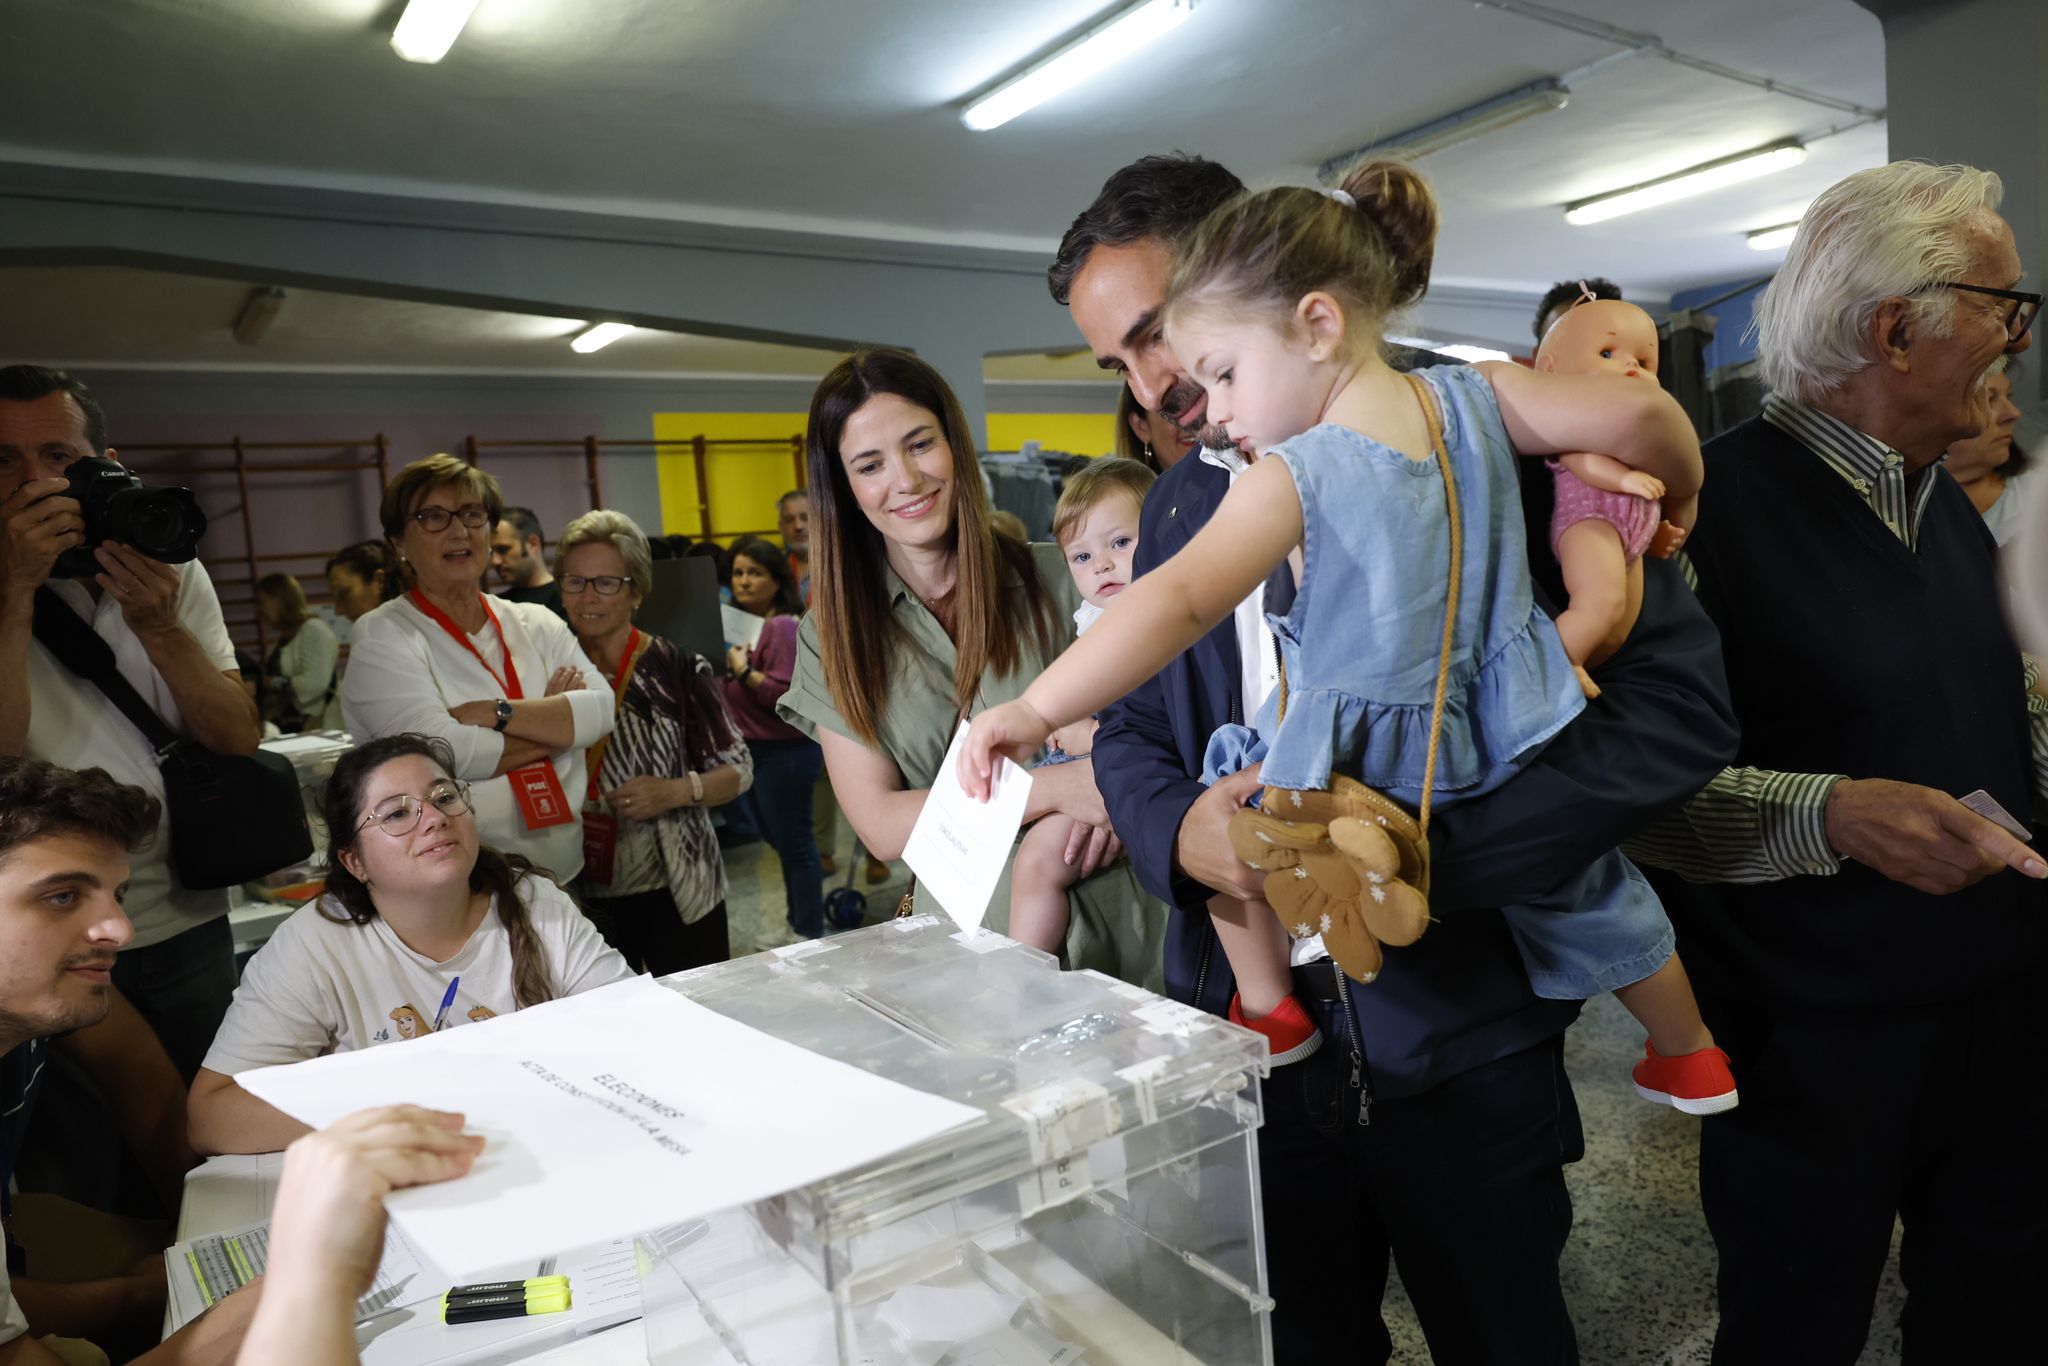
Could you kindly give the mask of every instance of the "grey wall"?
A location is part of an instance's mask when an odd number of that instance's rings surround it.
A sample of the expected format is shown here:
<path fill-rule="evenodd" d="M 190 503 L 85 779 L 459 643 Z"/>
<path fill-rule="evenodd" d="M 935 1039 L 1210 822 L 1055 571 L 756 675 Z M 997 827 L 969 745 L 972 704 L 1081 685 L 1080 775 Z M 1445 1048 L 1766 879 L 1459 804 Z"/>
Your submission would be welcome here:
<path fill-rule="evenodd" d="M 256 473 L 250 480 L 249 515 L 245 522 L 231 451 L 142 453 L 147 445 L 203 446 L 231 442 L 318 442 L 311 450 L 249 452 L 251 462 L 288 465 L 366 462 L 374 458 L 374 436 L 386 437 L 391 469 L 435 451 L 459 451 L 464 440 L 651 440 L 656 412 L 803 412 L 814 384 L 810 379 L 592 379 L 588 377 L 238 372 L 79 368 L 107 410 L 110 439 L 137 467 L 218 468 L 218 474 L 174 476 L 194 488 L 212 523 L 200 550 L 215 572 L 237 638 L 254 644 L 253 609 L 248 602 L 244 525 L 251 527 L 261 572 L 294 572 L 317 600 L 325 594 L 321 574 L 326 557 L 341 545 L 379 535 L 374 472 Z M 551 535 L 590 505 L 581 454 L 573 450 L 518 454 L 485 448 L 481 463 L 501 480 L 508 502 L 532 506 Z M 628 513 L 651 532 L 663 532 L 659 483 L 652 449 L 600 454 L 604 504 Z M 1111 385 L 1011 383 L 989 386 L 998 410 L 1008 412 L 1113 411 L 1117 392 Z"/>

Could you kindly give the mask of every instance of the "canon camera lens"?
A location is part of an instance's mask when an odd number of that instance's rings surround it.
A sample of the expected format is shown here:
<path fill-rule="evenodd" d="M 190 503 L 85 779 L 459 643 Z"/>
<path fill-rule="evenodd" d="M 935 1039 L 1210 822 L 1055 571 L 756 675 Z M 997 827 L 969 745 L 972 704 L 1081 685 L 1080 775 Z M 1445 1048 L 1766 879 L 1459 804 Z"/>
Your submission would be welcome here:
<path fill-rule="evenodd" d="M 60 554 L 53 572 L 59 577 L 82 577 L 101 570 L 91 551 L 106 540 L 121 543 L 152 559 L 173 564 L 193 560 L 208 520 L 189 488 L 151 486 L 119 463 L 102 457 L 84 457 L 65 468 L 69 495 L 81 504 L 85 542 Z"/>

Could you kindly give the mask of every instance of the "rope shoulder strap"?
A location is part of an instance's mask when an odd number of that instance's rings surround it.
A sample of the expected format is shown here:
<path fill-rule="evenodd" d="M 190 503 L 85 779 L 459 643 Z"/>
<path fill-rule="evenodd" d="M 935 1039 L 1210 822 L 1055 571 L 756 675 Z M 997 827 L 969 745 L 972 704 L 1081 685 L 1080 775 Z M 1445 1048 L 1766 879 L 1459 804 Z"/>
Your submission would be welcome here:
<path fill-rule="evenodd" d="M 1442 433 L 1442 426 L 1434 395 L 1428 383 L 1412 373 L 1402 375 L 1412 389 L 1422 411 L 1443 482 L 1449 526 L 1449 556 L 1446 607 L 1435 684 L 1425 770 L 1418 817 L 1420 831 L 1427 835 L 1453 644 L 1460 599 L 1460 572 L 1462 564 L 1462 524 L 1455 480 Z M 1278 716 L 1284 720 L 1288 701 L 1288 683 L 1283 659 L 1280 666 Z"/>
<path fill-rule="evenodd" d="M 1428 383 L 1413 373 L 1404 374 L 1422 409 L 1444 486 L 1446 511 L 1449 521 L 1449 556 L 1445 614 L 1435 685 L 1425 770 L 1417 822 L 1425 837 L 1428 829 L 1455 630 L 1459 609 L 1462 560 L 1462 520 L 1457 490 L 1435 397 Z"/>

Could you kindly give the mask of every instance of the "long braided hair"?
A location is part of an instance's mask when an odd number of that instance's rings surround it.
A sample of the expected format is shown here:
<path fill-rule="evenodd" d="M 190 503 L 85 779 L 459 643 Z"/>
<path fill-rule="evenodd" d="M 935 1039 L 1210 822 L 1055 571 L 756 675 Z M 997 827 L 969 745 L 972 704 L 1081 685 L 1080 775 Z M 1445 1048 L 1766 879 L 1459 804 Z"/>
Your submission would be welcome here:
<path fill-rule="evenodd" d="M 374 740 L 349 752 L 338 761 L 321 795 L 320 814 L 329 836 L 326 892 L 342 913 L 320 912 L 338 923 L 365 925 L 378 916 L 371 889 L 344 864 L 341 853 L 355 852 L 364 832 L 359 826 L 366 816 L 364 792 L 373 773 L 388 761 L 409 756 L 425 757 L 453 781 L 453 753 L 444 741 L 418 733 L 403 733 Z M 549 873 L 518 854 L 505 854 L 481 843 L 469 879 L 470 890 L 490 893 L 508 935 L 517 1005 L 522 1009 L 551 1000 L 558 994 L 519 884 L 530 877 L 549 877 Z"/>

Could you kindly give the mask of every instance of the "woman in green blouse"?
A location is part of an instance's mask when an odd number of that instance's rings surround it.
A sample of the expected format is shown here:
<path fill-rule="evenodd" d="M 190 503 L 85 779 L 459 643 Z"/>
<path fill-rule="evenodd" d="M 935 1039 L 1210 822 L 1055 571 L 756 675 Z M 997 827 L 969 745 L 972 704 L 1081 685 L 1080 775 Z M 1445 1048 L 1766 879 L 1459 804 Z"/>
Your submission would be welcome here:
<path fill-rule="evenodd" d="M 820 740 L 836 798 L 871 855 L 899 858 L 961 717 L 1017 697 L 1072 639 L 1071 616 L 1078 600 L 1057 546 L 1025 546 L 994 535 L 984 481 L 958 402 L 938 372 L 906 352 L 874 349 L 846 358 L 822 381 L 812 400 L 808 425 L 808 469 L 812 506 L 812 599 L 799 633 L 795 678 L 778 706 L 783 717 Z M 1141 893 L 1119 855 L 1089 760 L 1036 769 L 1025 822 L 1058 812 L 1080 823 L 1071 855 L 1094 873 L 1072 891 L 1066 962 L 1157 985 L 1165 908 Z M 1007 868 L 985 923 L 1005 929 L 1009 897 Z"/>

